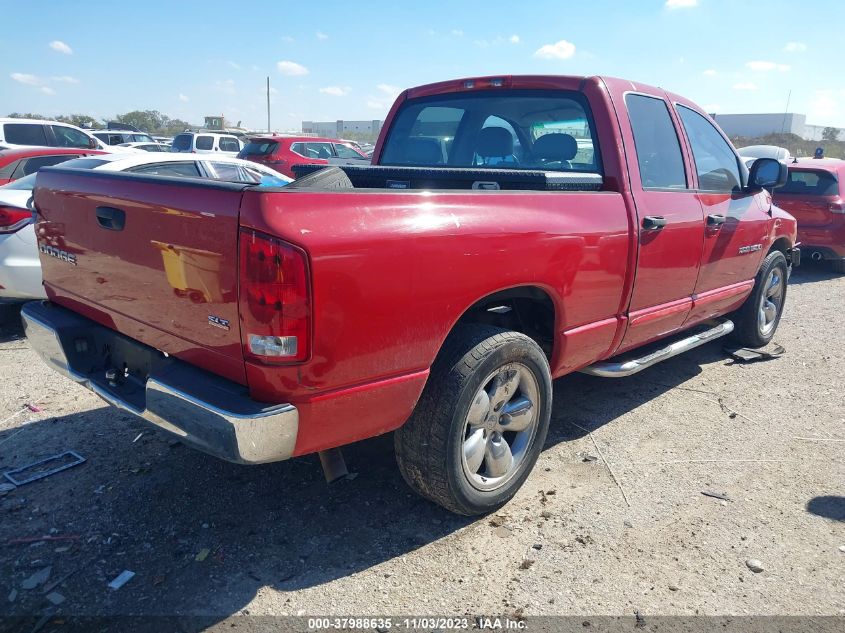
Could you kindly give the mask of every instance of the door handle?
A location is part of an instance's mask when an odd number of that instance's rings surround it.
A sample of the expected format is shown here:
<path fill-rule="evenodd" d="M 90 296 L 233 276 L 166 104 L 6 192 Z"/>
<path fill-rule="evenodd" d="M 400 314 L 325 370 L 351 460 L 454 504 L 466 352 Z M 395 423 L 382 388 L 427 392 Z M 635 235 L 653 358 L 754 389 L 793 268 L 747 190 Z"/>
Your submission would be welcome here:
<path fill-rule="evenodd" d="M 659 230 L 666 226 L 667 221 L 664 217 L 660 216 L 645 216 L 642 221 L 642 228 L 645 230 Z"/>
<path fill-rule="evenodd" d="M 719 227 L 726 222 L 726 217 L 723 215 L 712 214 L 707 216 L 707 226 L 712 228 Z"/>
<path fill-rule="evenodd" d="M 105 229 L 118 231 L 123 230 L 125 223 L 125 213 L 123 210 L 110 207 L 102 206 L 96 208 L 96 215 L 99 226 Z"/>

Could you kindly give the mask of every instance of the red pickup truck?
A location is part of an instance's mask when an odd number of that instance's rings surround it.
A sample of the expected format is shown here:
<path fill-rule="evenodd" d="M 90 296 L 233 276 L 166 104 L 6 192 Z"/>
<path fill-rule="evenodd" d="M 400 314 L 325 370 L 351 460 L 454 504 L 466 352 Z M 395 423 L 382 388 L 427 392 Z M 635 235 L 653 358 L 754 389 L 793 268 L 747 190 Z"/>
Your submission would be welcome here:
<path fill-rule="evenodd" d="M 400 471 L 414 490 L 453 511 L 470 515 L 492 511 L 506 502 L 526 480 L 544 443 L 552 405 L 551 379 L 579 370 L 606 377 L 626 376 L 719 336 L 732 334 L 741 345 L 762 346 L 772 338 L 781 316 L 790 266 L 800 263 L 794 219 L 774 206 L 766 188 L 783 184 L 787 168 L 774 160 L 759 159 L 748 172 L 725 136 L 701 109 L 682 97 L 640 83 L 599 77 L 505 76 L 461 79 L 403 91 L 390 111 L 370 166 L 329 167 L 302 177 L 282 189 L 56 167 L 40 170 L 34 196 L 47 302 L 28 304 L 23 310 L 27 337 L 48 363 L 121 409 L 128 410 L 209 454 L 240 463 L 262 463 L 323 451 L 392 431 Z"/>

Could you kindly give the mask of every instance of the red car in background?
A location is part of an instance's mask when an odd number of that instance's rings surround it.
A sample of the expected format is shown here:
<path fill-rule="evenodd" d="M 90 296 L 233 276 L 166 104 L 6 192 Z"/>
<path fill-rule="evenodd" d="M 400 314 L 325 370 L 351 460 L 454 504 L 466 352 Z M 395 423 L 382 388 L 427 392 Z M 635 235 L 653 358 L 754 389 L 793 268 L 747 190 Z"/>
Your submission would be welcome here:
<path fill-rule="evenodd" d="M 845 200 L 842 183 L 845 178 L 845 161 L 836 159 L 817 159 L 812 158 L 798 160 L 788 166 L 788 179 L 785 186 L 774 191 L 774 200 L 777 205 L 795 217 L 798 222 L 798 238 L 803 252 L 808 253 L 813 260 L 828 262 L 835 272 L 845 273 Z"/>
<path fill-rule="evenodd" d="M 288 177 L 296 178 L 292 166 L 302 164 L 323 164 L 328 165 L 351 164 L 370 164 L 370 158 L 349 143 L 336 139 L 308 137 L 265 135 L 250 138 L 248 143 L 237 157 L 266 165 Z"/>
<path fill-rule="evenodd" d="M 75 148 L 41 147 L 27 147 L 23 148 L 0 151 L 0 186 L 37 171 L 42 167 L 51 166 L 72 159 L 97 154 L 103 154 L 103 151 Z"/>

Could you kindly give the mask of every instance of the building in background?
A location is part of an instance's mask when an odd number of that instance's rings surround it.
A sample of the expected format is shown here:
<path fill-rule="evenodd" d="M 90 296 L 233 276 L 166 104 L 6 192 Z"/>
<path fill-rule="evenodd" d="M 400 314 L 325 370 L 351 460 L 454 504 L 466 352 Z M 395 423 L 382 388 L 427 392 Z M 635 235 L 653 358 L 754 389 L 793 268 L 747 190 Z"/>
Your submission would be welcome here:
<path fill-rule="evenodd" d="M 358 121 L 339 120 L 330 122 L 302 121 L 302 133 L 323 137 L 334 138 L 352 138 L 364 140 L 375 140 L 381 129 L 383 122 L 382 120 Z"/>
<path fill-rule="evenodd" d="M 739 136 L 753 138 L 774 134 L 788 133 L 796 135 L 806 140 L 823 141 L 823 134 L 826 129 L 831 129 L 827 126 L 811 125 L 806 123 L 806 115 L 794 113 L 757 113 L 753 114 L 718 114 L 712 115 L 724 132 L 731 137 Z M 832 128 L 838 130 L 838 139 L 845 139 L 845 128 Z"/>

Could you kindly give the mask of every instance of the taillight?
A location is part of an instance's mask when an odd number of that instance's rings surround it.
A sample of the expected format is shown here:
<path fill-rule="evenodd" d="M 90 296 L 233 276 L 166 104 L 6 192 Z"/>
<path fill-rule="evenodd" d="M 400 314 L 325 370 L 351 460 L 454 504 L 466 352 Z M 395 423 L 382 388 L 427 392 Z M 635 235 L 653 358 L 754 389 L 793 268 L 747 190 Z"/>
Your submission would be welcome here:
<path fill-rule="evenodd" d="M 0 206 L 0 233 L 14 233 L 32 221 L 33 215 L 31 211 L 27 209 L 23 209 L 16 207 Z"/>
<path fill-rule="evenodd" d="M 837 214 L 845 214 L 845 203 L 841 202 L 834 202 L 829 204 L 829 212 Z"/>
<path fill-rule="evenodd" d="M 239 307 L 245 357 L 274 363 L 297 362 L 307 360 L 310 354 L 311 322 L 311 305 L 308 260 L 303 250 L 288 243 L 250 229 L 241 229 L 239 244 L 240 274 Z"/>

